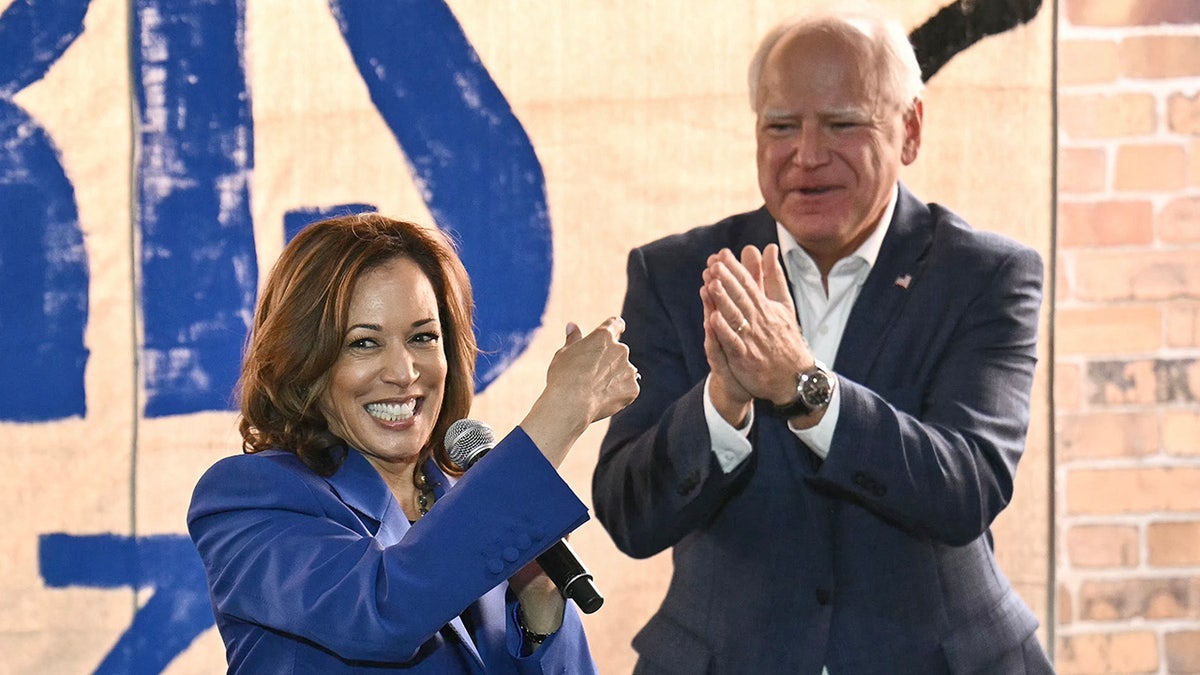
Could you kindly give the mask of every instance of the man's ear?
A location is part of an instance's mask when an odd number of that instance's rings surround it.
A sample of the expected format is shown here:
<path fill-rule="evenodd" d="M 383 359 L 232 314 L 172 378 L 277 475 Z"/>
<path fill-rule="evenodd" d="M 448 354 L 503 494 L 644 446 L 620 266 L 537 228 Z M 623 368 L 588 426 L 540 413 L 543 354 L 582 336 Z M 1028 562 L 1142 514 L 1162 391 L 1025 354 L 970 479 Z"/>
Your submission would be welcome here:
<path fill-rule="evenodd" d="M 919 97 L 914 99 L 909 109 L 904 115 L 904 132 L 905 136 L 902 148 L 901 160 L 904 165 L 908 165 L 914 162 L 917 157 L 920 145 L 923 117 L 923 102 Z"/>

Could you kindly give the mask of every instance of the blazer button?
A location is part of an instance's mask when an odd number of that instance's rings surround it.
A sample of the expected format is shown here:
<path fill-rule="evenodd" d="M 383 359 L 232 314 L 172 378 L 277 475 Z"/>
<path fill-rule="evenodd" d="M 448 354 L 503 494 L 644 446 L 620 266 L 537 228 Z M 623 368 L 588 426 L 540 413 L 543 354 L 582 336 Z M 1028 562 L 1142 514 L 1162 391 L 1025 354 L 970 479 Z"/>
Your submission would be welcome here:
<path fill-rule="evenodd" d="M 693 471 L 682 479 L 677 487 L 678 494 L 684 496 L 693 491 L 698 485 L 700 481 L 699 471 Z"/>
<path fill-rule="evenodd" d="M 818 604 L 822 606 L 828 605 L 831 599 L 831 593 L 827 589 L 821 588 L 817 588 L 815 594 Z"/>
<path fill-rule="evenodd" d="M 862 472 L 856 472 L 852 478 L 853 482 L 858 486 L 875 497 L 883 497 L 887 491 L 886 487 L 867 474 Z"/>

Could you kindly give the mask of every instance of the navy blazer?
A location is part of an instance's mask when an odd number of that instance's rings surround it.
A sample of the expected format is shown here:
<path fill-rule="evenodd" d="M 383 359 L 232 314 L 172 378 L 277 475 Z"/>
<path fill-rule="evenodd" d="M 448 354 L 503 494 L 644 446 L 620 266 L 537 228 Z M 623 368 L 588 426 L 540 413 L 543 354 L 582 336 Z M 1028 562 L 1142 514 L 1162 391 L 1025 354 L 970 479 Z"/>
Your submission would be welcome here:
<path fill-rule="evenodd" d="M 574 604 L 568 603 L 562 628 L 531 657 L 520 658 L 521 636 L 515 622 L 516 601 L 505 580 L 540 553 L 588 519 L 587 510 L 523 431 L 517 428 L 454 484 L 429 462 L 429 475 L 442 477 L 431 511 L 412 526 L 380 475 L 358 451 L 349 451 L 341 468 L 329 479 L 313 473 L 291 452 L 270 451 L 224 458 L 208 470 L 196 486 L 188 516 L 188 528 L 204 562 L 217 624 L 226 647 L 230 673 L 340 674 L 363 673 L 493 674 L 592 673 L 595 669 Z"/>
<path fill-rule="evenodd" d="M 1045 662 L 1033 635 L 1038 623 L 995 563 L 989 526 L 1009 501 L 1028 423 L 1043 272 L 1038 252 L 993 233 L 978 231 L 941 206 L 923 204 L 902 186 L 893 221 L 852 311 L 833 366 L 841 392 L 840 414 L 828 458 L 822 463 L 786 426 L 759 406 L 751 433 L 752 453 L 735 471 L 725 475 L 714 458 L 702 406 L 703 383 L 709 371 L 703 347 L 701 275 L 711 252 L 777 243 L 776 223 L 764 208 L 653 242 L 630 253 L 624 315 L 631 361 L 642 374 L 639 398 L 613 418 L 602 445 L 592 490 L 596 514 L 622 551 L 643 558 L 673 547 L 674 573 L 661 608 L 634 640 L 641 671 L 669 673 L 819 673 L 823 664 L 835 675 L 1025 672 L 1006 665 L 1031 646 Z"/>

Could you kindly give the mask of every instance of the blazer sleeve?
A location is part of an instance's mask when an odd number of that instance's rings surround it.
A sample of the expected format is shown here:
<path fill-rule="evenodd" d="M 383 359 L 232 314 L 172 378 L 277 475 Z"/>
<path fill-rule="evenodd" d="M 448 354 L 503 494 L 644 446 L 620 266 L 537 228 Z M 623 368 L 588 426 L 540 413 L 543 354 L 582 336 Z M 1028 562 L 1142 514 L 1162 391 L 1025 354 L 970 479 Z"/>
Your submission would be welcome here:
<path fill-rule="evenodd" d="M 194 492 L 188 518 L 189 530 L 206 568 L 214 607 L 218 613 L 315 643 L 347 660 L 402 662 L 414 658 L 427 639 L 486 592 L 500 584 L 554 542 L 587 520 L 587 510 L 520 428 L 491 450 L 394 545 L 384 547 L 359 525 L 359 516 L 344 505 L 319 477 L 267 457 L 247 454 L 219 461 L 201 478 Z"/>
<path fill-rule="evenodd" d="M 622 311 L 627 327 L 622 339 L 630 349 L 630 359 L 641 374 L 641 391 L 637 399 L 611 419 L 593 477 L 593 501 L 597 516 L 620 550 L 633 557 L 649 557 L 676 544 L 683 536 L 708 522 L 754 463 L 753 453 L 731 474 L 724 474 L 715 458 L 703 410 L 703 388 L 708 369 L 703 352 L 702 316 L 698 296 L 703 266 L 685 265 L 686 270 L 648 265 L 643 249 L 632 250 L 627 265 L 627 290 Z M 655 263 L 672 257 L 659 255 Z"/>
<path fill-rule="evenodd" d="M 868 386 L 841 377 L 842 408 L 829 455 L 816 478 L 906 529 L 952 545 L 965 545 L 983 534 L 1012 497 L 1015 471 L 1024 448 L 1030 412 L 1030 397 L 1036 361 L 1037 332 L 1043 275 L 1040 255 L 1027 247 L 1011 246 L 979 284 L 957 284 L 938 278 L 939 295 L 972 294 L 954 314 L 940 315 L 934 311 L 909 319 L 910 325 L 933 325 L 931 335 L 946 334 L 916 348 L 904 338 L 879 358 L 898 364 L 887 368 L 893 383 Z M 971 269 L 974 261 L 961 259 L 956 262 Z M 925 309 L 940 303 L 916 303 Z"/>

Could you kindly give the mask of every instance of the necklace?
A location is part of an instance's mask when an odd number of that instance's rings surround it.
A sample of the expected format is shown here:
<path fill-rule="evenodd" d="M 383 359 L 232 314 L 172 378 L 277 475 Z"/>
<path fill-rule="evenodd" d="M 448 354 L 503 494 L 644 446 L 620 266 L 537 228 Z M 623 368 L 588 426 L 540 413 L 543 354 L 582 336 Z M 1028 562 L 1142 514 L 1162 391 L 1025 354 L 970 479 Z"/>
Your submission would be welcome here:
<path fill-rule="evenodd" d="M 419 515 L 423 516 L 427 514 L 435 501 L 433 486 L 426 475 L 424 469 L 419 469 L 417 475 L 417 484 L 418 490 L 416 498 Z"/>

